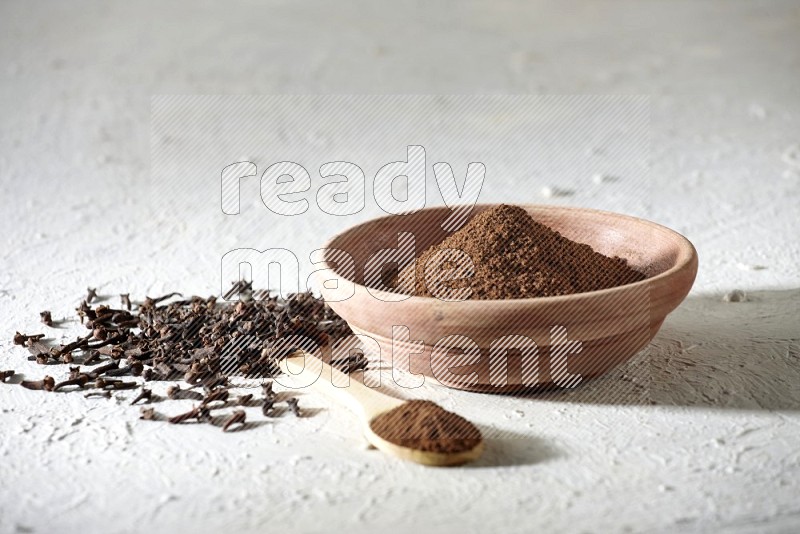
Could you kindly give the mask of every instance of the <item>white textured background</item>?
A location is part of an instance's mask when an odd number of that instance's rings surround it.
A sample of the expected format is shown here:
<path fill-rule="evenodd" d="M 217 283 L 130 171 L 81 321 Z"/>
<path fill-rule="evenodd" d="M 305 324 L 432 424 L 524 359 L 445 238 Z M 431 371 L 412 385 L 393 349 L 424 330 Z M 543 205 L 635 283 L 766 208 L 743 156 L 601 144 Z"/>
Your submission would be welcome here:
<path fill-rule="evenodd" d="M 57 318 L 71 314 L 88 284 L 107 294 L 154 295 L 177 287 L 200 295 L 219 291 L 219 250 L 245 243 L 184 218 L 153 213 L 150 192 L 151 96 L 156 94 L 383 93 L 564 93 L 650 95 L 651 202 L 638 208 L 644 216 L 684 232 L 698 248 L 702 265 L 694 291 L 645 352 L 614 375 L 557 400 L 494 398 L 430 388 L 430 396 L 490 427 L 513 432 L 516 437 L 490 442 L 486 456 L 475 467 L 437 471 L 393 461 L 361 448 L 356 421 L 312 394 L 301 400 L 322 410 L 313 418 L 266 423 L 248 432 L 226 435 L 205 426 L 166 427 L 136 420 L 138 410 L 123 402 L 87 401 L 79 395 L 48 395 L 0 384 L 0 530 L 12 532 L 174 532 L 283 530 L 418 531 L 675 531 L 792 532 L 800 529 L 800 308 L 797 206 L 800 193 L 800 6 L 795 2 L 410 3 L 334 5 L 330 3 L 90 2 L 2 2 L 0 8 L 0 179 L 3 268 L 0 274 L 0 366 L 39 377 L 42 371 L 10 343 L 14 330 L 39 331 L 38 312 L 49 307 Z M 313 242 L 331 233 L 323 219 L 274 226 L 274 238 Z M 513 200 L 541 203 L 540 182 L 505 176 Z M 559 199 L 615 207 L 615 184 L 592 189 L 593 198 Z M 720 295 L 737 287 L 750 293 L 749 303 L 723 303 Z M 72 324 L 52 336 L 73 336 Z"/>

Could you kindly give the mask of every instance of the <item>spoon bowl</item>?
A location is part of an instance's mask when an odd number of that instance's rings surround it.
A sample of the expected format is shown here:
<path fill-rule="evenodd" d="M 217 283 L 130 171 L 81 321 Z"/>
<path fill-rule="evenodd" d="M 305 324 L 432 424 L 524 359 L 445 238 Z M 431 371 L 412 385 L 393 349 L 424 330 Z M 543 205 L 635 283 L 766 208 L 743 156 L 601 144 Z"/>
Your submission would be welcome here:
<path fill-rule="evenodd" d="M 281 370 L 293 379 L 301 387 L 312 387 L 324 394 L 349 406 L 351 410 L 361 417 L 364 428 L 364 435 L 370 444 L 386 454 L 405 460 L 429 466 L 455 466 L 477 459 L 484 450 L 484 443 L 481 439 L 477 445 L 469 450 L 451 453 L 447 452 L 425 451 L 399 445 L 386 440 L 373 430 L 371 423 L 380 415 L 404 405 L 406 401 L 381 393 L 344 374 L 310 353 L 299 351 L 280 361 Z"/>

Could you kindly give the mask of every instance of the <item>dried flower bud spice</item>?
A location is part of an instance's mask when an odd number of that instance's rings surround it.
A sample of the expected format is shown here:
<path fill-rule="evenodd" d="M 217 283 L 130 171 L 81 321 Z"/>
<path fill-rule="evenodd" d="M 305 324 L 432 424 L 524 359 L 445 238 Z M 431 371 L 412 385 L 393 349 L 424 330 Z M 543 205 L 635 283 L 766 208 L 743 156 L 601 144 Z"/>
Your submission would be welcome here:
<path fill-rule="evenodd" d="M 195 296 L 166 303 L 170 299 L 183 296 L 176 292 L 156 297 L 149 297 L 132 313 L 129 294 L 119 296 L 124 309 L 114 309 L 108 305 L 90 305 L 98 297 L 91 287 L 77 311 L 90 333 L 64 345 L 51 345 L 43 341 L 44 334 L 28 335 L 16 332 L 13 339 L 14 344 L 26 347 L 31 354 L 30 359 L 45 365 L 79 362 L 69 368 L 69 377 L 59 383 L 49 375 L 38 381 L 24 380 L 19 383 L 27 389 L 67 392 L 92 389 L 84 395 L 88 398 L 113 398 L 112 392 L 142 388 L 138 395 L 131 397 L 130 404 L 149 403 L 161 399 L 139 381 L 114 378 L 123 376 L 142 377 L 144 381 L 184 379 L 192 385 L 205 387 L 205 395 L 173 384 L 167 391 L 168 399 L 189 399 L 200 402 L 192 411 L 169 418 L 170 423 L 193 421 L 204 423 L 213 422 L 212 411 L 229 405 L 229 376 L 247 368 L 244 377 L 264 377 L 262 414 L 268 416 L 280 414 L 272 408 L 276 401 L 270 378 L 281 372 L 277 361 L 300 348 L 314 349 L 298 345 L 297 338 L 304 338 L 321 347 L 352 333 L 344 320 L 337 316 L 326 304 L 307 293 L 294 294 L 284 299 L 267 291 L 254 292 L 252 298 L 234 303 L 218 302 L 217 297 L 202 298 Z M 333 362 L 345 371 L 366 367 L 366 359 L 359 354 L 353 362 Z M 245 407 L 255 402 L 251 393 L 231 399 L 232 403 Z M 241 296 L 252 292 L 251 283 L 236 283 L 236 292 Z M 229 426 L 248 429 L 238 411 Z M 144 419 L 160 418 L 152 409 L 146 408 L 141 411 Z M 289 409 L 299 416 L 302 412 L 296 402 L 289 402 Z M 13 371 L 0 373 L 0 380 L 5 381 L 13 376 Z M 223 350 L 236 345 L 236 351 Z"/>

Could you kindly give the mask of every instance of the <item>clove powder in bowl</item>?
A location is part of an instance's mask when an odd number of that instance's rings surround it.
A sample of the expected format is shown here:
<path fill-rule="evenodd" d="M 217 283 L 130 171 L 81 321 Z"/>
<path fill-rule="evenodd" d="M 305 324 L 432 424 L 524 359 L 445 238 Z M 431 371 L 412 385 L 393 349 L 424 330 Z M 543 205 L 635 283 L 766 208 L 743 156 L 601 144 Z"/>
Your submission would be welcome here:
<path fill-rule="evenodd" d="M 567 295 L 604 289 L 644 280 L 644 274 L 630 267 L 625 259 L 605 256 L 593 250 L 591 246 L 573 241 L 533 219 L 523 208 L 507 205 L 499 205 L 479 214 L 463 227 L 436 245 L 430 247 L 413 263 L 402 269 L 396 279 L 395 289 L 399 292 L 421 296 L 437 296 L 463 294 L 467 289 L 471 299 L 515 299 Z"/>

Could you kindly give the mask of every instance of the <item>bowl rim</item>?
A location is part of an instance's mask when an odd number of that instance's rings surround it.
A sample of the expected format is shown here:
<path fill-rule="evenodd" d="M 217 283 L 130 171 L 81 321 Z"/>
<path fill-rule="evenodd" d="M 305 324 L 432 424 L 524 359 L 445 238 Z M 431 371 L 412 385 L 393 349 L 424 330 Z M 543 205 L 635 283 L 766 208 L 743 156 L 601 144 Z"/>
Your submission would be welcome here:
<path fill-rule="evenodd" d="M 332 271 L 337 277 L 352 283 L 356 286 L 356 294 L 359 287 L 378 300 L 400 304 L 412 301 L 419 302 L 442 303 L 478 306 L 504 306 L 509 305 L 555 303 L 603 297 L 630 290 L 648 287 L 671 278 L 697 261 L 697 250 L 688 238 L 676 231 L 663 225 L 635 216 L 604 210 L 574 206 L 565 206 L 542 204 L 499 203 L 477 203 L 471 209 L 488 208 L 502 204 L 526 208 L 530 207 L 548 211 L 562 211 L 591 213 L 597 215 L 611 216 L 616 219 L 627 220 L 671 235 L 676 238 L 679 245 L 679 252 L 674 265 L 663 272 L 640 281 L 603 289 L 566 295 L 509 299 L 468 299 L 460 301 L 447 301 L 431 296 L 411 295 L 401 300 L 396 300 L 398 293 L 391 292 L 369 287 L 346 278 L 334 269 L 324 256 L 322 262 L 323 268 Z M 359 227 L 404 215 L 388 214 L 355 224 L 330 237 L 321 248 L 326 249 L 333 248 L 333 242 L 348 233 Z M 436 205 L 425 207 L 412 213 L 444 209 L 452 210 L 463 206 Z M 386 299 L 378 298 L 385 295 Z"/>

